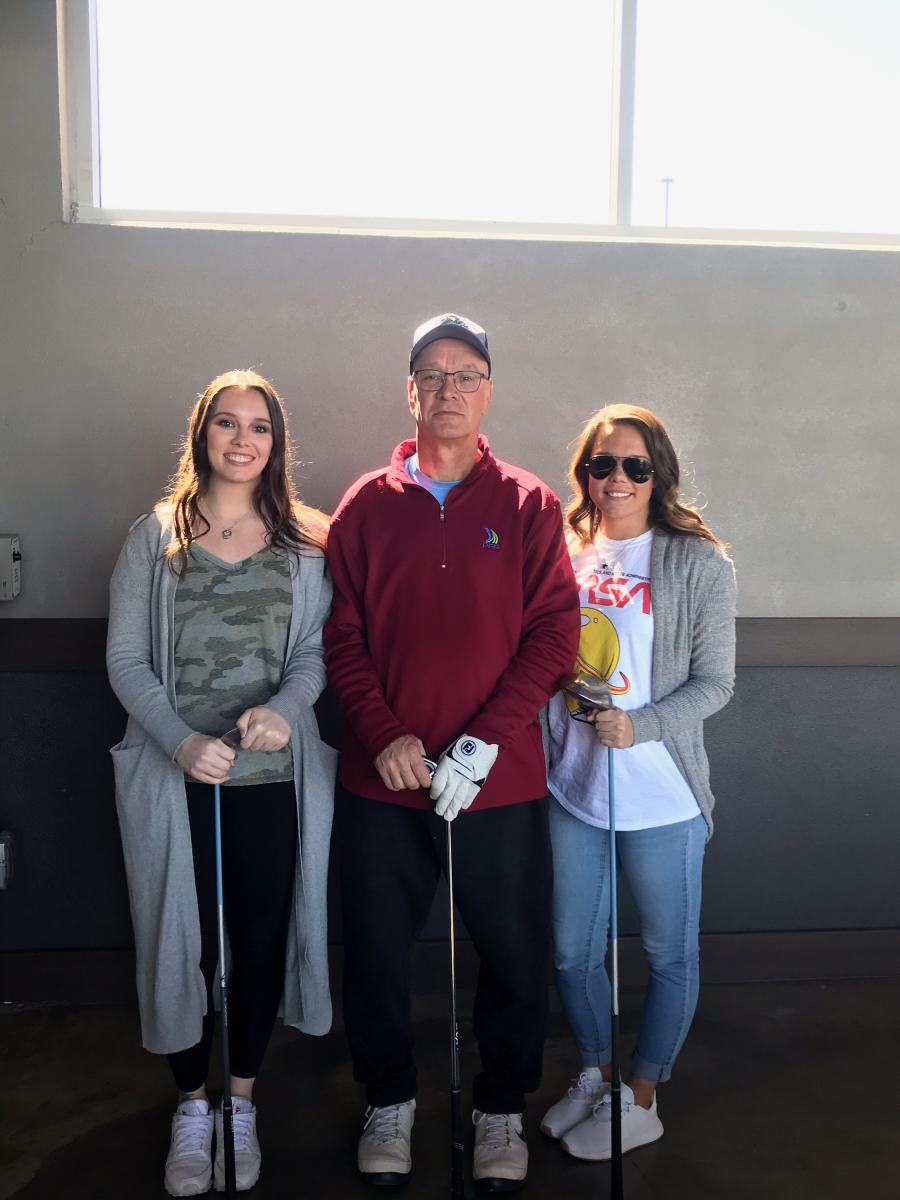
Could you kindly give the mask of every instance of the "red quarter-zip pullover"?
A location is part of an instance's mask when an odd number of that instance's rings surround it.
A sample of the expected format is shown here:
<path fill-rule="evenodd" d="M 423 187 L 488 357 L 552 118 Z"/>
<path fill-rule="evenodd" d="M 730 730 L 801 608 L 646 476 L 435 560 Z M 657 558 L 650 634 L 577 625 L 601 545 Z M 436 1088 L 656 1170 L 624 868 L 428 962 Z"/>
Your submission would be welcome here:
<path fill-rule="evenodd" d="M 395 739 L 406 734 L 418 736 L 433 759 L 464 732 L 500 746 L 499 756 L 474 804 L 477 809 L 531 800 L 546 795 L 546 774 L 537 714 L 576 659 L 580 620 L 578 594 L 564 541 L 559 501 L 538 477 L 494 458 L 484 437 L 479 437 L 480 458 L 466 478 L 451 490 L 443 505 L 410 478 L 404 462 L 417 449 L 413 440 L 398 445 L 388 467 L 361 477 L 346 493 L 333 518 L 328 540 L 328 559 L 334 583 L 333 608 L 324 631 L 329 681 L 347 717 L 340 773 L 343 785 L 358 795 L 422 809 L 434 806 L 425 789 L 393 791 L 385 787 L 373 765 L 374 758 Z"/>

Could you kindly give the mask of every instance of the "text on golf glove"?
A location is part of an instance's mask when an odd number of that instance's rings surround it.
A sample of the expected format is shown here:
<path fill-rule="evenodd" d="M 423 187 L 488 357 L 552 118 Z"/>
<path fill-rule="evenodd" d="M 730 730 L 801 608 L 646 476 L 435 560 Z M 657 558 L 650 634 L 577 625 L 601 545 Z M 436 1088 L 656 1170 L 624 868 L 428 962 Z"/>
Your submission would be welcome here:
<path fill-rule="evenodd" d="M 430 795 L 435 802 L 435 812 L 450 822 L 462 809 L 466 809 L 473 803 L 498 755 L 499 745 L 490 744 L 470 735 L 463 735 L 448 747 L 441 756 L 433 776 Z"/>

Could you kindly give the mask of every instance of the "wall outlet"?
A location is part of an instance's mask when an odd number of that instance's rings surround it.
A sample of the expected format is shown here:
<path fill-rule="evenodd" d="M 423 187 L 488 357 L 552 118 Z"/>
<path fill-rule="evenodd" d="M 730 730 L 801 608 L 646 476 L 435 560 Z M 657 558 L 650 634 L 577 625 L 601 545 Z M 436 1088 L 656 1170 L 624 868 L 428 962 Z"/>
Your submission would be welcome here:
<path fill-rule="evenodd" d="M 5 831 L 0 833 L 0 890 L 8 888 L 12 880 L 13 868 L 12 848 L 13 844 L 13 836 L 11 832 Z"/>
<path fill-rule="evenodd" d="M 17 535 L 0 535 L 0 601 L 13 599 L 19 594 L 21 583 L 21 555 L 19 539 Z"/>

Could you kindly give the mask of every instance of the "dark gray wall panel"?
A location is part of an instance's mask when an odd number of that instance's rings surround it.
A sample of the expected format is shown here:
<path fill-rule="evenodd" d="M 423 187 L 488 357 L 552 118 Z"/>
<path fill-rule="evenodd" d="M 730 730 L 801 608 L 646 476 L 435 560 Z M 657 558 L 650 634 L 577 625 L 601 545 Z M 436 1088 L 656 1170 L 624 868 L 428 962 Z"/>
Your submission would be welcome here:
<path fill-rule="evenodd" d="M 4 764 L 0 793 L 0 828 L 13 830 L 15 838 L 15 874 L 11 888 L 0 893 L 0 949 L 38 949 L 129 946 L 133 941 L 113 794 L 112 772 L 108 747 L 120 739 L 125 719 L 103 675 L 95 672 L 0 674 L 0 760 Z"/>
<path fill-rule="evenodd" d="M 717 798 L 715 837 L 708 849 L 703 926 L 706 931 L 889 927 L 900 925 L 900 891 L 897 865 L 900 848 L 900 740 L 896 731 L 900 706 L 900 669 L 850 668 L 741 668 L 733 703 L 707 723 L 713 785 Z"/>

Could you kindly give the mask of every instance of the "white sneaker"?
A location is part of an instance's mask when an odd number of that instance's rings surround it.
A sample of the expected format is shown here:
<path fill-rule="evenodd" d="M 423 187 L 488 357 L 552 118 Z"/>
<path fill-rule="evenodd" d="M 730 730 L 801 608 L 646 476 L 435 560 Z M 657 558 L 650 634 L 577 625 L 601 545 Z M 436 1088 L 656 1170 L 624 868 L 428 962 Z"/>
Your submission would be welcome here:
<path fill-rule="evenodd" d="M 552 1138 L 559 1139 L 576 1125 L 587 1118 L 610 1086 L 603 1078 L 600 1068 L 589 1068 L 582 1071 L 569 1088 L 566 1096 L 551 1107 L 545 1114 L 540 1128 L 543 1133 Z"/>
<path fill-rule="evenodd" d="M 595 1106 L 591 1115 L 566 1134 L 561 1143 L 563 1149 L 573 1157 L 595 1161 L 609 1160 L 611 1156 L 611 1093 L 607 1092 Z M 655 1095 L 649 1110 L 635 1103 L 632 1089 L 623 1083 L 621 1087 L 621 1133 L 623 1154 L 638 1147 L 658 1140 L 663 1134 L 664 1130 L 658 1115 Z"/>
<path fill-rule="evenodd" d="M 261 1152 L 256 1131 L 256 1109 L 252 1102 L 242 1097 L 233 1097 L 233 1127 L 235 1154 L 235 1178 L 237 1191 L 250 1190 L 258 1180 L 261 1168 Z M 215 1111 L 216 1135 L 217 1140 L 214 1175 L 214 1189 L 220 1192 L 225 1190 L 224 1141 L 224 1125 L 221 1104 Z"/>
<path fill-rule="evenodd" d="M 473 1177 L 481 1186 L 481 1190 L 492 1192 L 511 1191 L 522 1185 L 526 1179 L 528 1166 L 528 1149 L 523 1130 L 522 1113 L 487 1114 L 475 1109 L 472 1114 L 474 1133 Z"/>
<path fill-rule="evenodd" d="M 205 1193 L 210 1187 L 212 1172 L 212 1162 L 211 1155 L 214 1117 L 206 1098 L 180 1101 L 172 1120 L 171 1141 L 165 1166 L 164 1185 L 170 1195 L 180 1197 Z"/>
<path fill-rule="evenodd" d="M 380 1107 L 370 1106 L 366 1109 L 363 1131 L 358 1144 L 358 1168 L 368 1182 L 380 1186 L 397 1186 L 406 1182 L 411 1172 L 411 1131 L 414 1119 L 416 1103 L 413 1099 L 399 1104 Z"/>

